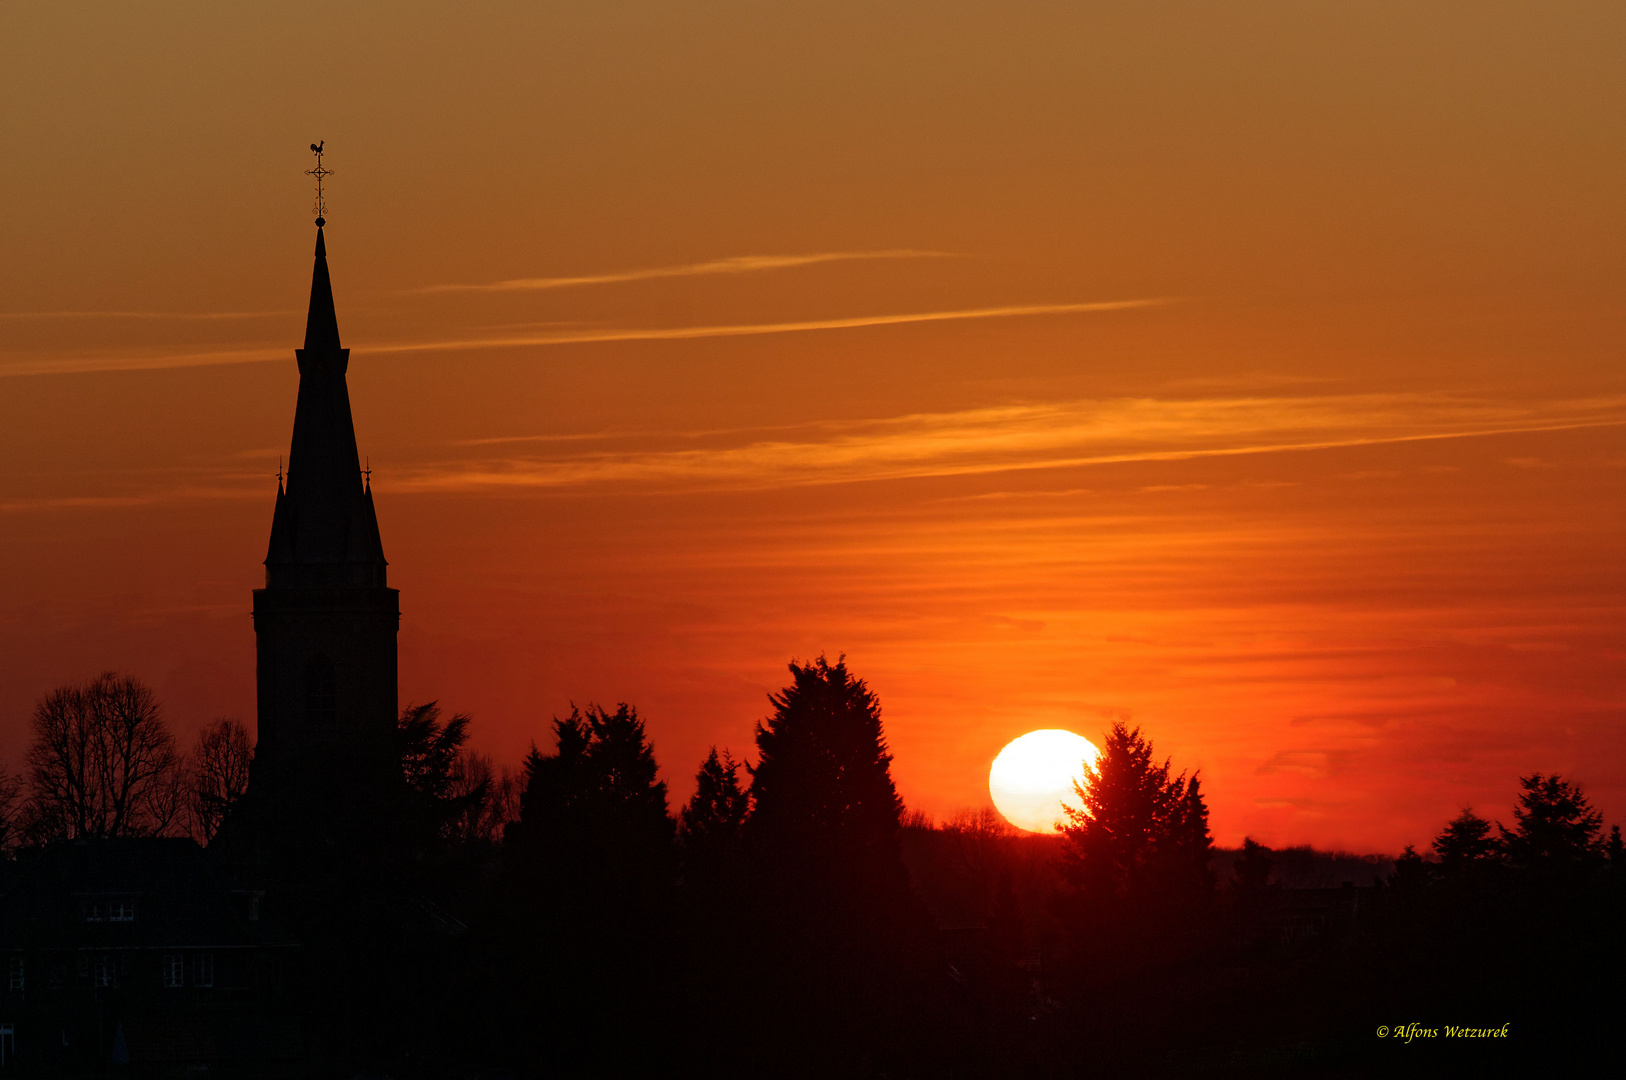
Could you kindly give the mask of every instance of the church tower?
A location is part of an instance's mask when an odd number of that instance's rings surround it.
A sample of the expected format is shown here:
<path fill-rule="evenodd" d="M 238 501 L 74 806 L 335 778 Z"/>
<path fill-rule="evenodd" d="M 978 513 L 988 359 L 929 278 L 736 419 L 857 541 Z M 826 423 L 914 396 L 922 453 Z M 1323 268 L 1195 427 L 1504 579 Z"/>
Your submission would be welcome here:
<path fill-rule="evenodd" d="M 313 788 L 329 786 L 329 763 L 370 761 L 385 751 L 397 718 L 397 671 L 398 591 L 387 586 L 385 560 L 368 477 L 363 480 L 346 383 L 349 351 L 341 346 L 328 268 L 322 218 L 318 216 L 314 266 L 304 347 L 296 350 L 300 382 L 285 486 L 279 481 L 265 570 L 265 588 L 254 590 L 253 617 L 257 643 L 258 737 L 253 786 L 261 795 L 318 794 Z"/>

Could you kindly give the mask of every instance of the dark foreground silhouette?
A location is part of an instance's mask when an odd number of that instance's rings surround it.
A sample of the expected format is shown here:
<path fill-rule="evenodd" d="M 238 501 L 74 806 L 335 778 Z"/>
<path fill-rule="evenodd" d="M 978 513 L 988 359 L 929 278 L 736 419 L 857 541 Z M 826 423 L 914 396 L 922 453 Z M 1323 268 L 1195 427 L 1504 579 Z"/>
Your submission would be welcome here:
<path fill-rule="evenodd" d="M 245 733 L 222 721 L 179 754 L 145 688 L 113 676 L 63 689 L 41 702 L 25 775 L 0 779 L 0 821 L 11 852 L 0 888 L 2 1066 L 21 1075 L 429 1076 L 993 1077 L 1488 1074 L 1586 1061 L 1618 1015 L 1626 855 L 1578 786 L 1551 774 L 1524 776 L 1510 827 L 1464 813 L 1445 825 L 1426 858 L 1409 849 L 1396 860 L 1261 847 L 1213 850 L 1199 775 L 1174 771 L 1140 731 L 1114 726 L 1083 791 L 1087 809 L 1055 837 L 1015 833 L 989 810 L 937 824 L 904 810 L 893 784 L 877 699 L 844 662 L 797 664 L 757 730 L 754 763 L 714 750 L 698 770 L 696 795 L 674 817 L 638 712 L 590 707 L 553 722 L 552 750 L 534 749 L 515 775 L 465 751 L 469 718 L 409 705 L 379 761 L 342 755 L 307 763 L 308 786 L 250 795 Z"/>

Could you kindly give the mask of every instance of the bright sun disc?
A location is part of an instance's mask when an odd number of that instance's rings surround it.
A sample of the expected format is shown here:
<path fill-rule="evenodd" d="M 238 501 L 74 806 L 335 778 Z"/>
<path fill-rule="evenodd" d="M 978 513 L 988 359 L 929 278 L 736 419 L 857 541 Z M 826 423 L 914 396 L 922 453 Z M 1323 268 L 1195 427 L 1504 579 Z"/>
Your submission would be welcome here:
<path fill-rule="evenodd" d="M 1047 833 L 1056 831 L 1063 817 L 1062 802 L 1078 810 L 1082 806 L 1072 785 L 1082 780 L 1084 762 L 1095 762 L 1099 752 L 1095 746 L 1083 737 L 1061 728 L 1032 731 L 1012 741 L 995 758 L 990 772 L 989 789 L 995 806 L 1004 817 L 1019 828 L 1034 832 Z"/>

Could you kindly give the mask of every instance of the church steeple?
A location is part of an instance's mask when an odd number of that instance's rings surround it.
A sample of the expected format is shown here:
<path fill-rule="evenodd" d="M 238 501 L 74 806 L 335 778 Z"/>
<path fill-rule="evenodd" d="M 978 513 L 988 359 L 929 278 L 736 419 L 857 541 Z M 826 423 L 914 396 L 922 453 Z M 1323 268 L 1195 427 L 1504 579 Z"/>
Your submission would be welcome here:
<path fill-rule="evenodd" d="M 371 498 L 363 483 L 346 382 L 349 353 L 340 343 L 323 229 L 319 224 L 304 347 L 296 350 L 300 381 L 285 493 L 278 494 L 266 564 L 268 588 L 323 586 L 380 587 L 386 586 L 386 562 Z"/>
<path fill-rule="evenodd" d="M 254 623 L 256 633 L 259 737 L 251 789 L 272 799 L 302 791 L 316 805 L 339 784 L 331 770 L 340 767 L 399 777 L 399 758 L 390 756 L 397 715 L 397 636 L 400 615 L 397 591 L 389 587 L 373 498 L 358 455 L 346 378 L 350 353 L 340 341 L 319 202 L 315 256 L 304 346 L 296 350 L 299 384 L 287 472 L 279 480 L 267 557 L 265 587 L 254 591 Z"/>
<path fill-rule="evenodd" d="M 341 348 L 329 272 L 323 227 L 324 221 L 318 228 L 315 252 L 315 264 L 311 289 L 304 346 L 305 351 L 325 350 L 335 351 Z"/>

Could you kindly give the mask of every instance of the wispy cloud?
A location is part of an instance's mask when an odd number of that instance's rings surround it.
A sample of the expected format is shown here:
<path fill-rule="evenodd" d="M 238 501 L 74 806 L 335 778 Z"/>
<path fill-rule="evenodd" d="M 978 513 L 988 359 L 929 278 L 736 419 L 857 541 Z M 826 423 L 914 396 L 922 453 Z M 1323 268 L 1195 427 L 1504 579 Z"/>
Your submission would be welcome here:
<path fill-rule="evenodd" d="M 953 321 L 1090 313 L 1142 308 L 1169 302 L 1161 299 L 1134 299 L 1128 300 L 1057 304 L 1017 305 L 912 313 L 886 314 L 799 321 L 678 327 L 611 328 L 545 333 L 383 343 L 354 349 L 356 355 L 381 355 L 555 346 L 579 344 L 723 338 Z M 222 350 L 166 355 L 133 355 L 0 361 L 0 376 L 173 368 L 259 362 L 288 357 L 289 347 Z"/>
<path fill-rule="evenodd" d="M 97 510 L 120 509 L 198 501 L 228 501 L 264 499 L 268 484 L 263 477 L 253 477 L 237 486 L 207 485 L 187 485 L 154 489 L 132 493 L 99 495 L 18 497 L 0 500 L 0 514 L 13 514 L 63 510 Z"/>
<path fill-rule="evenodd" d="M 104 372 L 158 370 L 254 363 L 288 359 L 292 354 L 292 346 L 231 349 L 186 353 L 135 354 L 129 353 L 102 356 L 9 358 L 0 359 L 0 378 L 39 375 L 86 374 Z"/>
<path fill-rule="evenodd" d="M 433 491 L 514 488 L 563 488 L 628 483 L 680 489 L 763 488 L 1260 454 L 1626 425 L 1626 398 L 1513 403 L 1416 394 L 1368 394 L 1340 396 L 1179 400 L 1132 399 L 1021 405 L 828 424 L 800 439 L 761 439 L 723 448 L 649 447 L 445 462 L 400 481 L 408 490 Z"/>
<path fill-rule="evenodd" d="M 201 321 L 245 320 L 286 316 L 295 313 L 291 310 L 229 312 L 178 312 L 95 310 L 61 310 L 55 311 L 15 312 L 0 311 L 0 319 L 15 320 L 63 320 L 86 319 L 110 320 L 117 319 L 140 320 Z"/>
<path fill-rule="evenodd" d="M 525 335 L 384 344 L 363 350 L 369 353 L 397 353 L 543 346 L 611 342 L 682 340 L 764 335 L 948 321 L 1101 312 L 1147 307 L 1169 302 L 1161 299 L 1136 299 L 1132 300 L 1036 305 L 1013 305 L 916 313 L 886 314 L 814 320 L 680 327 L 612 328 Z"/>
<path fill-rule="evenodd" d="M 746 274 L 842 261 L 889 259 L 953 258 L 952 253 L 906 249 L 815 253 L 794 255 L 756 255 L 734 256 L 681 265 L 627 270 L 587 275 L 523 278 L 480 284 L 437 284 L 409 290 L 414 293 L 539 291 L 566 288 L 627 283 L 666 278 Z"/>

